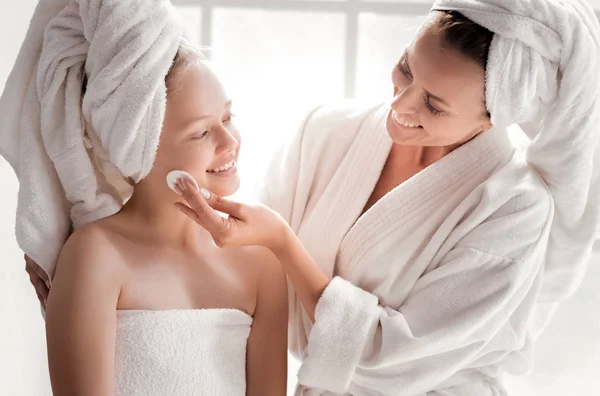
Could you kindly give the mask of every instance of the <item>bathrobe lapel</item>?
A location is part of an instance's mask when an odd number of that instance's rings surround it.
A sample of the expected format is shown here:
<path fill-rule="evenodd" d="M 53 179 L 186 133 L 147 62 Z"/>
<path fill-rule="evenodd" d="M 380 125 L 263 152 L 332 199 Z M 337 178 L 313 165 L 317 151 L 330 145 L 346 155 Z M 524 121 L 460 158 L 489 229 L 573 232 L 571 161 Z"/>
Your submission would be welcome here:
<path fill-rule="evenodd" d="M 490 130 L 415 175 L 388 193 L 358 219 L 341 241 L 336 266 L 337 274 L 379 297 L 382 304 L 396 307 L 400 306 L 419 277 L 435 267 L 442 257 L 441 250 L 450 235 L 472 209 L 462 204 L 491 174 L 509 161 L 514 152 L 505 130 Z"/>
<path fill-rule="evenodd" d="M 295 209 L 302 208 L 302 213 L 291 212 L 292 226 L 311 256 L 324 273 L 331 278 L 338 275 L 377 296 L 382 304 L 393 307 L 400 306 L 419 277 L 436 267 L 450 245 L 449 238 L 463 217 L 468 216 L 472 203 L 462 202 L 494 172 L 509 161 L 514 152 L 506 130 L 489 130 L 435 163 L 395 188 L 363 214 L 364 208 L 378 181 L 393 144 L 384 126 L 389 106 L 381 106 L 361 119 L 351 123 L 345 123 L 342 130 L 329 131 L 321 130 L 329 125 L 306 125 L 303 144 L 309 159 L 302 168 L 313 170 L 302 174 L 294 197 L 279 197 L 280 202 L 289 200 Z M 301 357 L 313 325 L 290 286 L 290 321 L 297 324 L 289 328 L 290 349 Z M 326 149 L 343 151 L 343 155 L 332 155 Z M 336 137 L 333 141 L 322 140 L 323 135 Z"/>
<path fill-rule="evenodd" d="M 359 128 L 357 135 L 345 156 L 322 194 L 317 197 L 311 197 L 311 201 L 315 203 L 314 207 L 307 211 L 297 234 L 314 259 L 328 276 L 333 277 L 335 260 L 342 240 L 361 214 L 371 194 L 377 183 L 390 151 L 392 142 L 385 128 L 385 119 L 388 109 L 384 106 L 368 116 Z"/>

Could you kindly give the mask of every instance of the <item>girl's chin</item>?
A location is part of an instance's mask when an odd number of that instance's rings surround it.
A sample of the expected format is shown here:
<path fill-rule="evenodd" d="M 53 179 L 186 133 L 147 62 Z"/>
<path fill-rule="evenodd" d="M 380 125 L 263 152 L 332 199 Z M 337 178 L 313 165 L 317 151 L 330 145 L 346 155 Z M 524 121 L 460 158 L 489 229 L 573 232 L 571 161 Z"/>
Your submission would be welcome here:
<path fill-rule="evenodd" d="M 240 184 L 240 179 L 237 175 L 233 177 L 223 178 L 220 180 L 213 180 L 216 178 L 208 178 L 205 184 L 199 187 L 204 188 L 217 195 L 223 197 L 227 197 L 235 194 L 239 190 Z"/>

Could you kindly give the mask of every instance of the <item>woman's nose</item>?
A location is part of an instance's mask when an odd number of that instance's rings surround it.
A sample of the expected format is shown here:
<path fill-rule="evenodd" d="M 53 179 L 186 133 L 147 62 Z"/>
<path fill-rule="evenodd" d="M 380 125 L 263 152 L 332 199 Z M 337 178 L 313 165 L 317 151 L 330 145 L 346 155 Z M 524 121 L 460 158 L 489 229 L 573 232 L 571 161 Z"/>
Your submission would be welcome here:
<path fill-rule="evenodd" d="M 416 113 L 418 108 L 420 97 L 416 89 L 413 85 L 409 85 L 402 89 L 398 87 L 395 88 L 396 93 L 391 103 L 391 107 L 396 113 L 405 114 L 411 114 Z"/>

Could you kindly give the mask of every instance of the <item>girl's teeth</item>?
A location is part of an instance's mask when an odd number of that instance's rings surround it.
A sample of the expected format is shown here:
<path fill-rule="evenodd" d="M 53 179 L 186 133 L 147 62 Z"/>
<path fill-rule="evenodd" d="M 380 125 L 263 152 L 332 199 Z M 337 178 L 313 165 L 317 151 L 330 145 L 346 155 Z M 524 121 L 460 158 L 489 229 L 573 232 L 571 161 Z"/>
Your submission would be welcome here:
<path fill-rule="evenodd" d="M 209 171 L 209 172 L 214 173 L 222 172 L 228 170 L 234 165 L 235 161 L 235 160 L 223 166 L 216 169 L 210 170 Z"/>

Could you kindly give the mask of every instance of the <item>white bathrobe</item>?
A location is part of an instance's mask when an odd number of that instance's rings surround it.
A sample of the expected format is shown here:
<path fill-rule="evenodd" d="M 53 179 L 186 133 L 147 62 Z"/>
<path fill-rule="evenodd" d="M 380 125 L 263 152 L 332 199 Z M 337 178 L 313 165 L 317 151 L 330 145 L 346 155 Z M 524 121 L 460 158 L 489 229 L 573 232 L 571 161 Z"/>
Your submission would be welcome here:
<path fill-rule="evenodd" d="M 280 213 L 294 230 L 319 266 L 332 280 L 316 307 L 316 321 L 313 325 L 290 287 L 290 350 L 303 362 L 300 370 L 298 395 L 441 395 L 482 396 L 503 394 L 499 379 L 502 369 L 518 374 L 530 368 L 532 337 L 528 330 L 541 284 L 543 260 L 553 214 L 552 199 L 543 180 L 526 164 L 522 154 L 514 148 L 505 129 L 490 129 L 395 188 L 361 216 L 363 209 L 378 180 L 393 143 L 384 128 L 389 106 L 365 107 L 349 103 L 340 106 L 319 108 L 309 116 L 293 141 L 276 156 L 259 192 L 263 202 Z"/>

